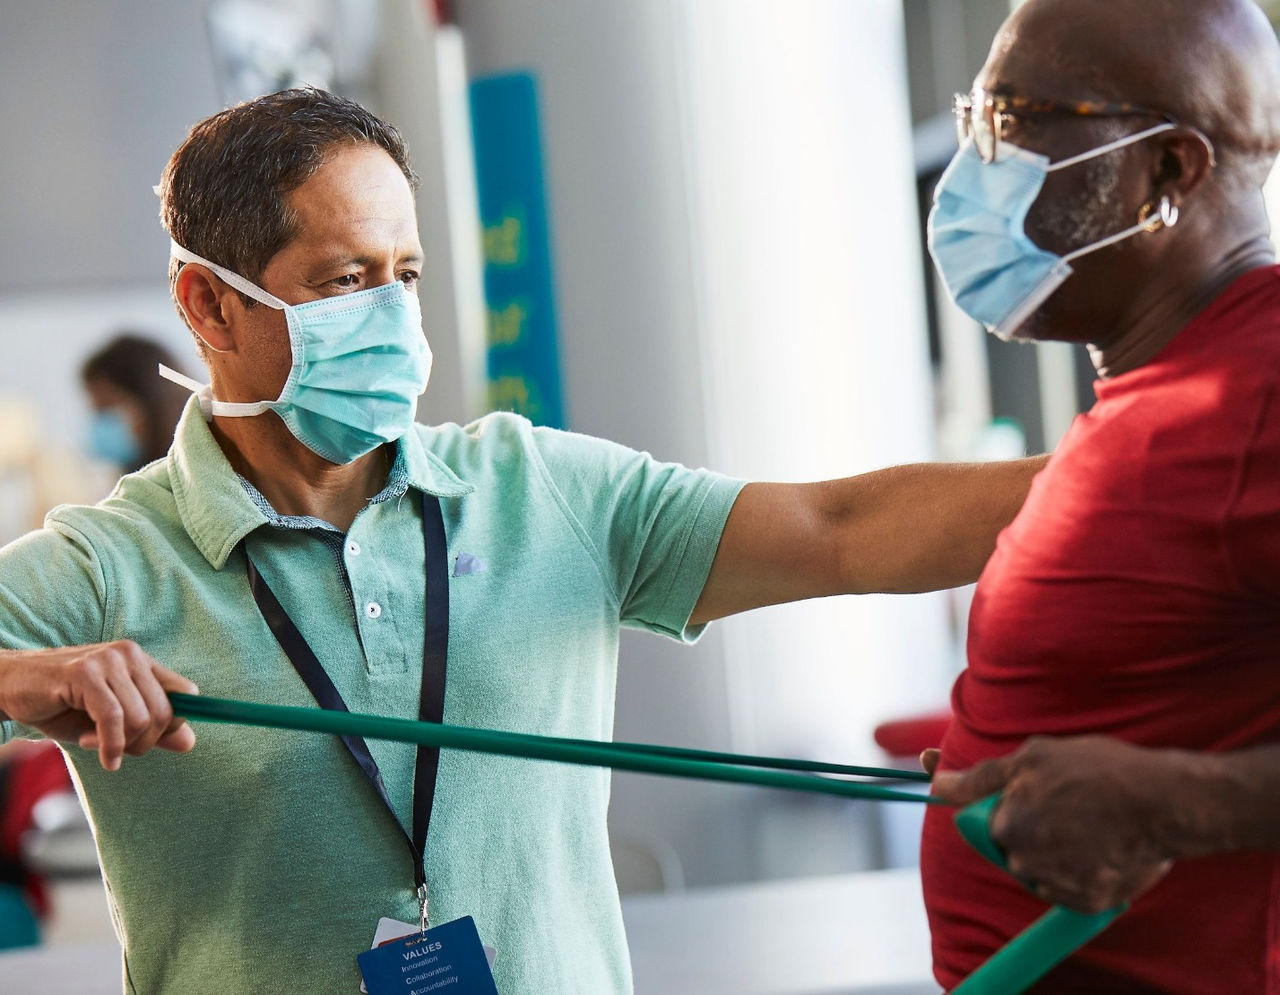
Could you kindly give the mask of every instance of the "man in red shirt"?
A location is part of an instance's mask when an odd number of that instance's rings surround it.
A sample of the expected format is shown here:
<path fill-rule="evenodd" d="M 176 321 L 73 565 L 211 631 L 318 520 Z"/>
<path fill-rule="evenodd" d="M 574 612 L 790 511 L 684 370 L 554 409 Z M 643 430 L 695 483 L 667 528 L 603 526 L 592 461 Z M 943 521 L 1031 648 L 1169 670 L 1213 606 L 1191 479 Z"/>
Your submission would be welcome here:
<path fill-rule="evenodd" d="M 931 221 L 931 248 L 947 286 L 961 307 L 1002 337 L 1087 343 L 1099 376 L 1096 406 L 1073 425 L 983 572 L 971 614 L 968 668 L 953 689 L 955 720 L 942 745 L 935 793 L 960 804 L 1003 790 L 991 830 L 1024 886 L 986 862 L 962 842 L 946 808 L 927 815 L 922 860 L 937 979 L 949 989 L 1055 901 L 1092 911 L 1133 899 L 1132 910 L 1041 982 L 1040 992 L 1280 992 L 1280 373 L 1280 284 L 1260 188 L 1280 147 L 1280 46 L 1253 0 L 1029 0 L 1003 25 L 971 95 L 956 100 L 963 147 L 940 184 Z"/>

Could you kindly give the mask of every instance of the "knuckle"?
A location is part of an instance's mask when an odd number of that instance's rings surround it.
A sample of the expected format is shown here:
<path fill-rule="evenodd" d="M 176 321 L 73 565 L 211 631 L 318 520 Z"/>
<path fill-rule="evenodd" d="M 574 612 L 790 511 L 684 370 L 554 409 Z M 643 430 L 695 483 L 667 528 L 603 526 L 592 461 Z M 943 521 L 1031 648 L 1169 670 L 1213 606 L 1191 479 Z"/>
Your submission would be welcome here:
<path fill-rule="evenodd" d="M 1019 752 L 1023 759 L 1032 760 L 1042 758 L 1053 742 L 1051 738 L 1040 735 L 1029 737 Z"/>
<path fill-rule="evenodd" d="M 118 701 L 111 699 L 98 707 L 97 712 L 98 723 L 115 724 L 122 723 L 124 719 L 124 710 Z"/>

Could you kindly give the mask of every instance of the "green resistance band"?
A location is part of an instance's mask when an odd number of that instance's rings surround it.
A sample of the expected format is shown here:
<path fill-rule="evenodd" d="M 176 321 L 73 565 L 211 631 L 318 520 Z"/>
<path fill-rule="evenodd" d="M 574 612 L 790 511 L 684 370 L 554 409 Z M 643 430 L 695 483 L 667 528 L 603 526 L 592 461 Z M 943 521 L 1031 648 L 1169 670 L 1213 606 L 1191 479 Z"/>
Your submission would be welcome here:
<path fill-rule="evenodd" d="M 169 694 L 176 716 L 222 723 L 365 737 L 476 752 L 695 779 L 753 784 L 758 786 L 872 800 L 944 804 L 934 797 L 841 778 L 851 776 L 927 781 L 930 777 L 922 772 L 741 755 L 641 744 L 604 742 L 485 730 L 347 712 L 260 704 L 178 693 Z M 1115 909 L 1088 917 L 1057 905 L 993 955 L 953 991 L 952 995 L 1017 995 L 1105 929 L 1124 909 Z M 955 818 L 960 832 L 983 856 L 1007 871 L 1004 856 L 990 835 L 990 819 L 1000 798 L 995 794 L 960 811 Z"/>
<path fill-rule="evenodd" d="M 1078 913 L 1062 906 L 1054 906 L 994 954 L 972 974 L 952 991 L 950 995 L 1008 995 L 1023 992 L 1068 956 L 1085 945 L 1104 930 L 1127 909 L 1127 905 L 1090 915 Z M 990 822 L 1001 796 L 995 793 L 963 809 L 955 817 L 958 831 L 980 854 L 1003 870 L 1008 870 L 1005 855 L 991 837 Z"/>
<path fill-rule="evenodd" d="M 676 748 L 569 739 L 477 729 L 332 710 L 277 706 L 174 693 L 169 695 L 176 714 L 189 719 L 383 739 L 429 746 L 679 777 L 753 784 L 765 787 L 885 801 L 929 802 L 928 795 L 825 776 L 830 773 L 921 780 L 929 780 L 923 773 L 769 758 L 742 757 Z"/>

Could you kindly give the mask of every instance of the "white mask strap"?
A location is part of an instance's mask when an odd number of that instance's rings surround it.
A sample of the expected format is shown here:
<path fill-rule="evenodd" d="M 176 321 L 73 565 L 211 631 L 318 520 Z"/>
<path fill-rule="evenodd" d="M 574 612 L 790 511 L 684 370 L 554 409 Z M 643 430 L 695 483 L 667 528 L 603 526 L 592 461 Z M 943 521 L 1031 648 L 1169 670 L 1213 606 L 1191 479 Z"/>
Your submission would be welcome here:
<path fill-rule="evenodd" d="M 186 388 L 192 392 L 198 394 L 207 386 L 163 364 L 158 364 L 158 372 L 161 377 Z"/>
<path fill-rule="evenodd" d="M 1129 228 L 1089 245 L 1083 247 L 1065 255 L 1062 261 L 1070 263 L 1082 257 L 1130 238 L 1142 232 L 1151 230 L 1150 222 L 1142 222 Z"/>
<path fill-rule="evenodd" d="M 197 396 L 203 415 L 207 421 L 214 415 L 225 417 L 250 417 L 262 414 L 271 409 L 269 402 L 232 402 L 218 401 L 212 398 L 211 385 L 203 384 L 160 363 L 157 369 L 160 376 L 186 388 Z"/>
<path fill-rule="evenodd" d="M 1099 147 L 1058 162 L 1053 163 L 1047 167 L 1049 172 L 1060 170 L 1097 157 L 1138 142 L 1157 134 L 1174 129 L 1176 125 L 1166 122 L 1135 134 L 1124 137 Z"/>
<path fill-rule="evenodd" d="M 185 263 L 196 263 L 210 269 L 231 287 L 258 302 L 278 310 L 286 310 L 289 306 L 286 302 L 274 296 L 237 274 L 184 248 L 175 241 L 171 241 L 171 257 Z"/>

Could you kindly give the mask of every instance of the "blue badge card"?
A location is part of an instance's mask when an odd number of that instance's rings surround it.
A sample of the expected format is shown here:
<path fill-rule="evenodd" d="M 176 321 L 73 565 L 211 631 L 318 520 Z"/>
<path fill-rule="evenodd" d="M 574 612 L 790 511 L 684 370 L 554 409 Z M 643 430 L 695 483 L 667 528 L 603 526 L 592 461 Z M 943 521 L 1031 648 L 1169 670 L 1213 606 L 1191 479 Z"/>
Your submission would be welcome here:
<path fill-rule="evenodd" d="M 428 995 L 437 991 L 451 995 L 499 995 L 473 917 L 467 916 L 427 931 L 391 941 L 357 956 L 358 965 L 370 995 Z"/>

